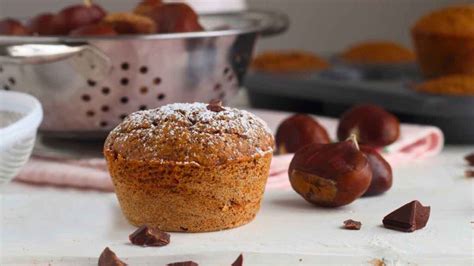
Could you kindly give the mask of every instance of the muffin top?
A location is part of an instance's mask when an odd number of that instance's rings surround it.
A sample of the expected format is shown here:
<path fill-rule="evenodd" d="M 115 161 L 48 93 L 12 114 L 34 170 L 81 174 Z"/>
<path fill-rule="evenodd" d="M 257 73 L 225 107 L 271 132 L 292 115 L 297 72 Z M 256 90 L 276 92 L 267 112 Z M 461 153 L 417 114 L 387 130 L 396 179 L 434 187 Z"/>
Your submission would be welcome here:
<path fill-rule="evenodd" d="M 274 140 L 271 132 L 264 121 L 249 112 L 222 106 L 218 103 L 205 104 L 201 103 L 176 103 L 163 106 L 156 109 L 140 111 L 131 114 L 119 125 L 111 131 L 105 143 L 104 152 L 125 160 L 136 160 L 149 162 L 156 161 L 163 163 L 186 164 L 191 163 L 206 166 L 220 165 L 232 161 L 245 160 L 273 152 Z"/>
<path fill-rule="evenodd" d="M 324 59 L 312 53 L 303 51 L 267 51 L 257 56 L 252 63 L 252 67 L 255 69 L 270 72 L 288 73 L 291 72 L 303 72 L 308 71 L 321 70 L 325 69 L 329 67 L 329 63 Z"/>
<path fill-rule="evenodd" d="M 469 4 L 471 5 L 455 6 L 437 10 L 421 18 L 415 25 L 412 30 L 413 33 L 418 34 L 441 34 L 450 36 L 469 37 L 474 37 L 474 4 Z"/>
<path fill-rule="evenodd" d="M 341 58 L 346 62 L 366 64 L 393 63 L 401 63 L 413 61 L 415 60 L 415 54 L 411 50 L 400 45 L 396 43 L 387 41 L 369 41 L 354 45 L 350 47 L 341 54 Z"/>
<path fill-rule="evenodd" d="M 445 76 L 438 78 L 426 81 L 416 86 L 415 89 L 419 91 L 424 92 L 438 94 L 454 95 L 459 96 L 474 96 L 474 75 L 464 75 L 460 74 L 458 75 L 453 75 Z"/>

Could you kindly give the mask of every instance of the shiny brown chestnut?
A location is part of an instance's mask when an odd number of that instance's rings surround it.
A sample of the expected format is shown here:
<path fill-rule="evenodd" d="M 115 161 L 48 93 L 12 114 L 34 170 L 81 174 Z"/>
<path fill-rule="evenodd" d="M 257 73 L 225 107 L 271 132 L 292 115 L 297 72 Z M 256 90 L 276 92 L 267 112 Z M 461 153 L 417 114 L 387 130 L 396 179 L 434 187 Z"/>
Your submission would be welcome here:
<path fill-rule="evenodd" d="M 367 105 L 358 105 L 345 112 L 340 119 L 337 131 L 338 140 L 346 140 L 351 134 L 355 134 L 359 143 L 375 147 L 382 147 L 390 144 L 394 142 L 399 138 L 400 130 L 400 124 L 397 117 L 378 106 L 366 104 Z"/>
<path fill-rule="evenodd" d="M 364 194 L 369 187 L 372 177 L 372 172 L 366 156 L 358 149 L 357 143 L 355 139 L 329 144 L 310 144 L 297 151 L 290 164 L 289 170 L 290 182 L 294 190 L 309 202 L 322 207 L 337 207 L 349 204 Z"/>
<path fill-rule="evenodd" d="M 34 34 L 47 36 L 50 35 L 55 35 L 57 31 L 54 26 L 53 22 L 55 15 L 51 13 L 43 13 L 34 17 L 28 21 L 27 26 L 30 31 Z"/>
<path fill-rule="evenodd" d="M 9 18 L 5 18 L 5 19 L 0 20 L 0 35 L 8 35 L 23 36 L 30 35 L 30 31 L 23 25 L 18 21 L 14 19 Z"/>
<path fill-rule="evenodd" d="M 103 24 L 90 24 L 92 25 L 87 25 L 71 31 L 69 35 L 74 36 L 115 36 L 118 34 L 117 33 L 111 25 Z"/>
<path fill-rule="evenodd" d="M 189 32 L 202 31 L 203 29 L 199 22 L 198 16 L 195 12 L 191 7 L 184 3 L 167 3 L 158 6 L 153 9 L 146 15 L 154 20 L 158 28 L 158 33 L 168 33 Z"/>
<path fill-rule="evenodd" d="M 54 18 L 52 22 L 56 32 L 54 33 L 57 35 L 68 35 L 71 31 L 90 24 L 94 24 L 98 23 L 105 17 L 106 13 L 103 8 L 98 5 L 94 4 L 89 5 L 83 4 L 78 5 L 73 5 L 65 8 L 60 11 Z"/>
<path fill-rule="evenodd" d="M 330 142 L 330 139 L 326 129 L 310 116 L 305 114 L 295 114 L 285 119 L 279 126 L 277 130 L 275 139 L 277 152 L 279 154 L 294 153 L 301 148 L 309 144 L 314 143 L 326 144 Z"/>
<path fill-rule="evenodd" d="M 371 183 L 369 187 L 363 196 L 372 196 L 381 194 L 387 191 L 391 188 L 393 178 L 392 173 L 392 169 L 389 163 L 373 148 L 369 146 L 361 145 L 360 149 L 366 156 L 368 160 L 372 173 L 372 178 Z"/>

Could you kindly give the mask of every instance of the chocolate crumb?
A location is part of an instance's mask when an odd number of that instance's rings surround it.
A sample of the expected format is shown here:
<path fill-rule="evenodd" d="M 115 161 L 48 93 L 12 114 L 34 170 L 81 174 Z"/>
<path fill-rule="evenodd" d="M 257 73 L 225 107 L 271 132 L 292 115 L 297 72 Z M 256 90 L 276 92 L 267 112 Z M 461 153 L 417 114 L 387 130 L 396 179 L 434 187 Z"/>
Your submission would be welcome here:
<path fill-rule="evenodd" d="M 411 232 L 425 227 L 428 221 L 430 214 L 430 206 L 423 206 L 419 201 L 415 200 L 402 206 L 384 217 L 383 222 L 384 227 L 386 228 L 404 232 Z"/>
<path fill-rule="evenodd" d="M 472 153 L 468 155 L 463 158 L 468 162 L 468 163 L 470 166 L 474 166 L 474 153 Z"/>
<path fill-rule="evenodd" d="M 113 251 L 112 251 L 107 247 L 106 247 L 101 254 L 98 261 L 98 265 L 101 266 L 126 266 L 127 264 L 120 260 Z"/>
<path fill-rule="evenodd" d="M 474 177 L 474 170 L 466 170 L 465 172 L 465 176 L 468 177 Z"/>
<path fill-rule="evenodd" d="M 198 266 L 198 264 L 192 261 L 185 261 L 183 262 L 178 262 L 167 264 L 167 266 Z"/>
<path fill-rule="evenodd" d="M 237 258 L 231 265 L 232 266 L 242 266 L 243 264 L 243 256 L 241 253 Z"/>
<path fill-rule="evenodd" d="M 214 99 L 210 101 L 206 108 L 211 111 L 216 112 L 224 111 L 226 109 L 222 107 L 222 101 L 220 100 Z"/>
<path fill-rule="evenodd" d="M 361 222 L 350 219 L 344 221 L 344 229 L 351 230 L 360 230 L 362 224 L 361 223 Z"/>
<path fill-rule="evenodd" d="M 142 246 L 164 246 L 170 244 L 170 236 L 168 233 L 161 231 L 157 229 L 150 228 L 144 224 L 131 234 L 130 233 L 129 238 L 132 244 Z"/>

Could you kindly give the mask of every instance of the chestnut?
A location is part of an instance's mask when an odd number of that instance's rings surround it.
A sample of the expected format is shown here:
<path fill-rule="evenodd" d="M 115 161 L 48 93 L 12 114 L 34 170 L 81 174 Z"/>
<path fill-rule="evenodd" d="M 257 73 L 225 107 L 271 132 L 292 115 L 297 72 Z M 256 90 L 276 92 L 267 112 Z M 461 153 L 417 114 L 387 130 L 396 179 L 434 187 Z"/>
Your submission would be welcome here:
<path fill-rule="evenodd" d="M 113 36 L 117 35 L 117 33 L 112 26 L 105 24 L 90 24 L 92 25 L 87 25 L 71 31 L 69 35 L 74 36 Z"/>
<path fill-rule="evenodd" d="M 364 194 L 370 185 L 372 177 L 372 173 L 367 158 L 359 149 L 356 141 L 353 139 L 337 143 L 325 144 L 321 144 L 313 143 L 306 146 L 296 152 L 289 166 L 289 175 L 292 188 L 305 199 L 309 202 L 322 207 L 337 207 L 349 204 Z"/>
<path fill-rule="evenodd" d="M 295 114 L 282 121 L 277 130 L 275 139 L 276 139 L 277 154 L 294 153 L 304 146 L 313 143 L 318 143 L 325 144 L 330 142 L 330 139 L 326 129 L 310 116 L 305 114 Z"/>
<path fill-rule="evenodd" d="M 368 160 L 372 173 L 372 179 L 369 187 L 363 196 L 372 196 L 381 194 L 387 191 L 391 188 L 393 179 L 392 174 L 392 169 L 389 163 L 380 155 L 378 151 L 373 148 L 369 146 L 361 145 L 360 149 L 366 156 Z"/>
<path fill-rule="evenodd" d="M 101 7 L 95 4 L 88 5 L 84 4 L 74 5 L 65 8 L 60 11 L 54 18 L 52 23 L 57 35 L 66 35 L 73 30 L 90 24 L 94 24 L 99 22 L 105 17 L 106 13 Z"/>
<path fill-rule="evenodd" d="M 23 25 L 18 21 L 14 19 L 8 18 L 0 20 L 0 35 L 12 35 L 21 36 L 30 35 L 30 31 Z"/>
<path fill-rule="evenodd" d="M 55 15 L 51 13 L 43 13 L 34 17 L 28 21 L 27 26 L 30 31 L 34 34 L 41 35 L 55 35 L 57 31 L 54 26 L 53 22 Z"/>
<path fill-rule="evenodd" d="M 366 104 L 364 105 L 358 105 L 343 113 L 340 119 L 337 131 L 338 140 L 346 140 L 351 134 L 355 134 L 359 143 L 375 147 L 382 147 L 390 144 L 394 142 L 399 138 L 400 132 L 400 124 L 397 117 L 380 107 L 373 105 Z"/>
<path fill-rule="evenodd" d="M 153 9 L 146 15 L 153 19 L 158 27 L 158 33 L 170 33 L 187 32 L 202 31 L 203 27 L 199 23 L 198 16 L 192 8 L 188 5 L 184 3 L 168 3 L 157 6 Z"/>

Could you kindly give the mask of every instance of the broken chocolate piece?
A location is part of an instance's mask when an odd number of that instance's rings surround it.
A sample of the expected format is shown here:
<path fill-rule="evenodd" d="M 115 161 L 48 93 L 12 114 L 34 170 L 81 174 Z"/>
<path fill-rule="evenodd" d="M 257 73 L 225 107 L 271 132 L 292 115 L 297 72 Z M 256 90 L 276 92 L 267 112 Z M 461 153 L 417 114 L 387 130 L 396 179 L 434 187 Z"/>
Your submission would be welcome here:
<path fill-rule="evenodd" d="M 237 258 L 231 265 L 232 266 L 242 266 L 243 264 L 243 256 L 241 253 Z"/>
<path fill-rule="evenodd" d="M 140 227 L 129 236 L 131 243 L 136 245 L 143 246 L 164 246 L 170 244 L 170 236 L 168 233 L 161 231 L 157 229 L 150 228 L 145 225 Z"/>
<path fill-rule="evenodd" d="M 383 222 L 385 228 L 396 230 L 404 232 L 412 232 L 419 229 L 425 227 L 430 215 L 430 206 L 423 206 L 419 201 L 415 200 L 397 209 L 384 217 Z"/>
<path fill-rule="evenodd" d="M 466 170 L 465 172 L 465 176 L 468 177 L 474 177 L 474 170 Z"/>
<path fill-rule="evenodd" d="M 107 247 L 106 247 L 101 254 L 98 261 L 98 265 L 101 266 L 126 266 L 127 264 L 120 260 L 113 251 L 112 251 Z"/>
<path fill-rule="evenodd" d="M 198 264 L 192 261 L 186 261 L 184 262 L 178 262 L 167 264 L 167 266 L 198 266 Z"/>
<path fill-rule="evenodd" d="M 472 153 L 466 156 L 465 157 L 464 159 L 468 162 L 469 165 L 474 166 L 474 153 Z"/>
<path fill-rule="evenodd" d="M 345 221 L 344 222 L 344 229 L 353 230 L 360 230 L 362 224 L 361 223 L 361 222 L 350 219 Z"/>
<path fill-rule="evenodd" d="M 222 102 L 223 101 L 215 99 L 210 101 L 206 108 L 211 111 L 216 112 L 224 111 L 226 109 L 222 107 Z"/>

